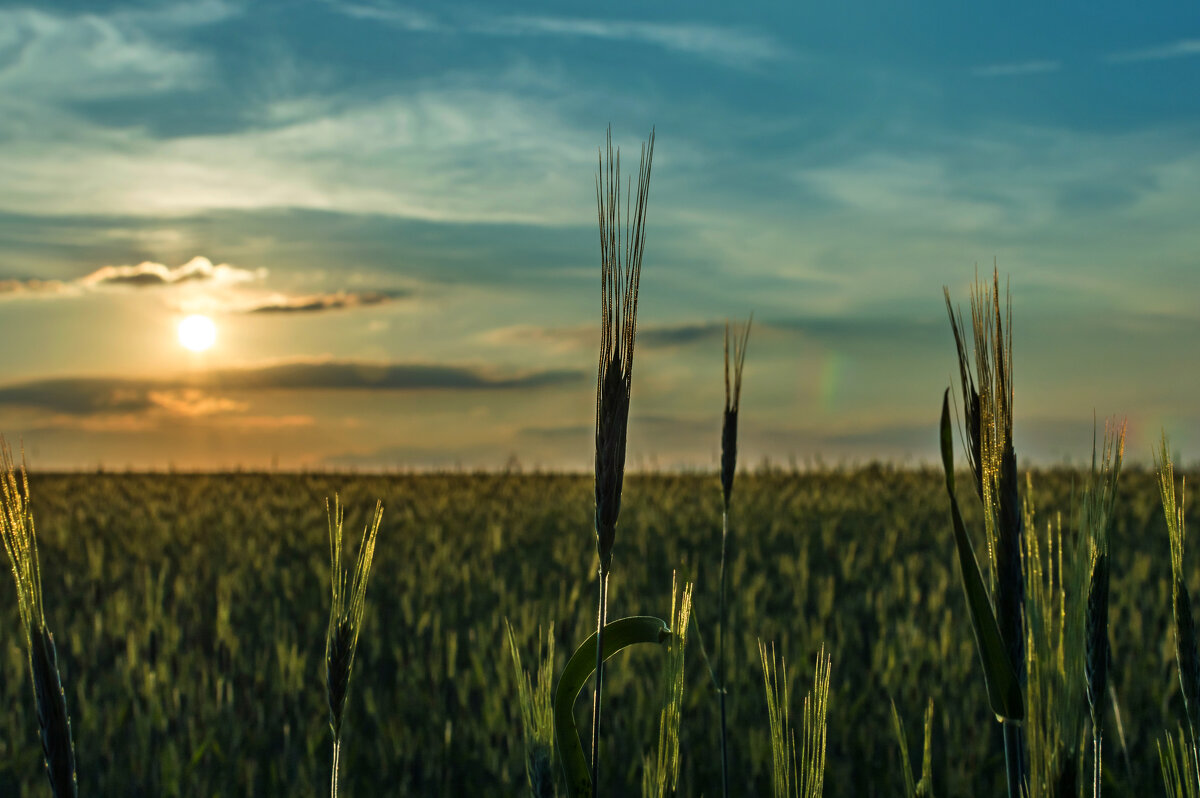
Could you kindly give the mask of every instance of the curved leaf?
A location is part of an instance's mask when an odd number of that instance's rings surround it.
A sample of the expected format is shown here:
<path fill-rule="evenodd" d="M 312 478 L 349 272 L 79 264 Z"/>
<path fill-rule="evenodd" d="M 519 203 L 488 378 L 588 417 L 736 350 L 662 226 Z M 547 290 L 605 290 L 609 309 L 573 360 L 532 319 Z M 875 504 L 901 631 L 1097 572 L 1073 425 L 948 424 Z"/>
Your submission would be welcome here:
<path fill-rule="evenodd" d="M 590 767 L 574 720 L 573 709 L 578 694 L 595 671 L 596 655 L 596 634 L 592 633 L 579 647 L 570 658 L 560 678 L 554 699 L 554 726 L 570 796 L 574 798 L 590 798 L 592 791 Z M 671 630 L 662 619 L 651 616 L 632 616 L 605 624 L 603 659 L 607 660 L 620 650 L 638 643 L 664 643 L 671 637 Z"/>

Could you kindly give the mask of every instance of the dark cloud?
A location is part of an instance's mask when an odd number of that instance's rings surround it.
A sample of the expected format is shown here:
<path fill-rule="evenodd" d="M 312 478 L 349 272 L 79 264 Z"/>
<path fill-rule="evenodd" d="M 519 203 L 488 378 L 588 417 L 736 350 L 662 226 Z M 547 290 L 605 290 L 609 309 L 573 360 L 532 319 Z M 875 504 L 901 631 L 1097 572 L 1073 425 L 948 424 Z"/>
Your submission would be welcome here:
<path fill-rule="evenodd" d="M 706 341 L 720 339 L 724 332 L 724 322 L 703 322 L 674 325 L 649 326 L 638 329 L 638 342 L 648 347 L 669 347 L 685 345 Z"/>
<path fill-rule="evenodd" d="M 265 314 L 292 313 L 310 313 L 351 308 L 375 306 L 388 303 L 400 298 L 409 296 L 410 292 L 400 291 L 370 291 L 366 292 L 341 292 L 326 294 L 286 297 L 274 297 L 256 305 L 250 307 L 244 312 Z"/>
<path fill-rule="evenodd" d="M 828 344 L 847 343 L 873 343 L 902 341 L 910 343 L 942 343 L 945 336 L 950 334 L 949 322 L 940 314 L 934 319 L 910 319 L 880 316 L 804 317 L 777 319 L 764 322 L 761 326 L 799 333 Z"/>
<path fill-rule="evenodd" d="M 125 413 L 145 410 L 153 406 L 148 394 L 162 386 L 144 381 L 109 378 L 74 378 L 41 380 L 0 387 L 0 405 L 32 407 L 73 415 L 108 413 Z"/>
<path fill-rule="evenodd" d="M 296 362 L 249 369 L 215 371 L 206 381 L 230 389 L 352 389 L 375 390 L 469 390 L 534 388 L 574 383 L 584 379 L 584 372 L 563 369 L 521 373 L 515 376 L 500 376 L 475 367 L 429 364 L 383 364 L 348 361 L 325 361 L 321 362 Z"/>
<path fill-rule="evenodd" d="M 493 329 L 482 335 L 484 341 L 494 344 L 522 344 L 537 343 L 553 348 L 569 348 L 592 347 L 598 345 L 599 323 L 565 327 L 543 327 L 532 325 L 517 325 Z M 639 325 L 637 332 L 637 345 L 650 349 L 679 347 L 712 340 L 720 340 L 724 330 L 724 323 L 712 321 L 671 325 Z"/>
<path fill-rule="evenodd" d="M 156 407 L 173 409 L 179 402 L 166 402 L 164 398 L 178 397 L 180 391 L 330 390 L 395 391 L 435 390 L 456 391 L 509 390 L 533 389 L 578 383 L 586 377 L 583 372 L 565 369 L 524 372 L 513 375 L 502 375 L 470 366 L 325 361 L 284 363 L 257 368 L 218 370 L 203 375 L 149 380 L 106 378 L 78 378 L 37 380 L 0 387 L 0 406 L 30 407 L 72 415 L 140 412 Z"/>
<path fill-rule="evenodd" d="M 558 426 L 534 426 L 521 428 L 517 434 L 521 437 L 533 440 L 554 442 L 580 439 L 585 440 L 596 433 L 593 425 L 560 425 Z"/>

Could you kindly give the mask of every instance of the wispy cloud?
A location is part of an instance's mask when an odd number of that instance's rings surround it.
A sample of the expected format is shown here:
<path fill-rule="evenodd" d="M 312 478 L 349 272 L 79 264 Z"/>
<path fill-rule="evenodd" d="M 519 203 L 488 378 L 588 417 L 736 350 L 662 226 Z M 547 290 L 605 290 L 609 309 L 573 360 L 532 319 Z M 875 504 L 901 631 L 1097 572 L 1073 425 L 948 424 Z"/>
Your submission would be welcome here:
<path fill-rule="evenodd" d="M 159 407 L 175 415 L 194 417 L 207 416 L 216 414 L 243 411 L 249 407 L 246 402 L 213 395 L 196 388 L 175 390 L 147 390 L 146 397 L 150 406 Z"/>
<path fill-rule="evenodd" d="M 1129 50 L 1113 53 L 1106 57 L 1106 61 L 1116 64 L 1166 60 L 1190 57 L 1200 55 L 1200 39 L 1184 39 L 1173 42 L 1145 48 Z"/>
<path fill-rule="evenodd" d="M 402 95 L 347 104 L 329 101 L 299 119 L 280 125 L 160 139 L 142 128 L 108 128 L 36 106 L 12 117 L 0 113 L 0 136 L 19 138 L 19 144 L 0 149 L 0 209 L 23 214 L 70 215 L 89 214 L 178 217 L 214 210 L 241 211 L 282 208 L 301 208 L 446 221 L 502 222 L 557 225 L 588 218 L 591 197 L 578 189 L 578 176 L 592 173 L 596 130 L 582 131 L 564 120 L 561 106 L 508 89 L 431 86 Z M 24 132 L 32 127 L 46 132 L 35 139 Z"/>
<path fill-rule="evenodd" d="M 64 293 L 70 290 L 72 284 L 58 280 L 22 279 L 10 279 L 0 280 L 0 296 L 52 296 Z"/>
<path fill-rule="evenodd" d="M 218 288 L 235 286 L 260 279 L 266 275 L 266 269 L 252 271 L 225 264 L 213 264 L 208 258 L 198 256 L 173 269 L 161 263 L 147 261 L 134 265 L 107 265 L 75 280 L 0 278 L 0 297 L 18 298 L 25 297 L 53 297 L 76 296 L 88 291 L 110 289 L 148 289 L 195 283 L 207 284 Z"/>
<path fill-rule="evenodd" d="M 0 279 L 0 297 L 19 298 L 77 296 L 89 291 L 120 290 L 148 291 L 183 286 L 198 289 L 172 293 L 168 305 L 178 311 L 188 313 L 255 314 L 307 314 L 379 306 L 412 295 L 410 290 L 393 290 L 339 291 L 320 293 L 290 294 L 247 289 L 250 285 L 266 278 L 267 269 L 245 269 L 225 263 L 214 264 L 206 257 L 198 256 L 173 269 L 161 263 L 148 261 L 133 265 L 106 265 L 76 280 Z"/>
<path fill-rule="evenodd" d="M 347 16 L 360 19 L 382 22 L 414 32 L 428 32 L 445 31 L 446 27 L 433 15 L 413 9 L 394 5 L 388 6 L 329 2 L 330 7 Z"/>
<path fill-rule="evenodd" d="M 78 280 L 78 284 L 85 287 L 120 286 L 135 288 L 158 287 L 193 282 L 203 282 L 221 285 L 230 285 L 255 281 L 265 277 L 266 269 L 248 270 L 225 264 L 214 265 L 208 258 L 198 256 L 173 269 L 161 263 L 145 262 L 136 265 L 104 266 Z"/>
<path fill-rule="evenodd" d="M 1014 62 L 999 63 L 976 67 L 970 71 L 974 76 L 987 78 L 1020 76 L 1042 74 L 1058 71 L 1061 67 L 1060 61 L 1036 59 Z"/>
<path fill-rule="evenodd" d="M 787 53 L 774 37 L 757 31 L 693 22 L 660 22 L 535 15 L 506 15 L 480 18 L 476 16 L 457 20 L 436 17 L 428 13 L 397 5 L 338 4 L 333 7 L 347 16 L 385 23 L 415 33 L 468 34 L 483 36 L 585 38 L 638 43 L 731 66 L 751 66 L 783 58 Z"/>
<path fill-rule="evenodd" d="M 734 66 L 753 65 L 782 58 L 785 52 L 774 38 L 758 32 L 696 23 L 668 23 L 541 16 L 511 16 L 495 18 L 470 30 L 491 35 L 526 36 L 551 36 L 613 40 L 641 43 Z"/>
<path fill-rule="evenodd" d="M 231 4 L 211 1 L 108 13 L 55 14 L 32 7 L 0 9 L 0 100 L 38 97 L 41 101 L 91 100 L 134 97 L 196 87 L 207 77 L 210 65 L 207 55 L 166 40 L 171 33 L 219 21 L 237 13 Z"/>

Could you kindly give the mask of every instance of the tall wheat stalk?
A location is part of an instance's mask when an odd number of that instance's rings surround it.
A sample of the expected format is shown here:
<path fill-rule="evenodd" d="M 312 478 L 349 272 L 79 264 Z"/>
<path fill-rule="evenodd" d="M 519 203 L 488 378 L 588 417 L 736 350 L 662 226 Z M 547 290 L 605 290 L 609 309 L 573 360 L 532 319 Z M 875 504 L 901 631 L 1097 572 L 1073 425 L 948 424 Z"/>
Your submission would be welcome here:
<path fill-rule="evenodd" d="M 680 761 L 680 728 L 685 687 L 685 655 L 692 604 L 693 585 L 686 582 L 680 592 L 677 577 L 673 576 L 672 601 L 670 614 L 672 633 L 660 718 L 656 755 L 652 760 L 649 756 L 644 758 L 642 789 L 643 798 L 664 798 L 675 793 L 678 788 Z"/>
<path fill-rule="evenodd" d="M 29 485 L 25 466 L 15 469 L 8 443 L 0 439 L 0 536 L 10 564 L 17 591 L 18 609 L 27 650 L 35 700 L 35 705 L 48 780 L 55 798 L 76 798 L 77 781 L 72 733 L 58 663 L 54 638 L 45 621 L 40 566 L 35 526 L 29 503 Z"/>
<path fill-rule="evenodd" d="M 915 777 L 909 751 L 907 738 L 902 721 L 894 701 L 891 702 L 894 733 L 900 748 L 902 772 L 905 784 L 905 798 L 933 798 L 932 749 L 932 732 L 934 716 L 934 700 L 929 697 L 924 718 L 924 739 L 922 751 L 921 772 L 919 780 Z"/>
<path fill-rule="evenodd" d="M 956 344 L 966 430 L 967 455 L 977 493 L 984 508 L 995 619 L 1017 682 L 1023 686 L 1026 680 L 1025 619 L 1025 575 L 1022 568 L 1023 520 L 1012 431 L 1013 407 L 1011 308 L 1007 300 L 1002 313 L 997 273 L 994 269 L 991 287 L 976 282 L 971 295 L 973 358 L 968 355 L 966 328 L 960 315 L 954 311 L 947 288 L 944 293 Z M 1003 722 L 1009 798 L 1018 798 L 1026 788 L 1025 733 L 1019 722 L 1006 718 Z"/>
<path fill-rule="evenodd" d="M 383 511 L 382 502 L 377 502 L 372 521 L 364 531 L 352 573 L 348 573 L 344 563 L 343 530 L 344 510 L 336 496 L 333 510 L 326 504 L 329 526 L 331 566 L 331 605 L 326 640 L 326 687 L 333 741 L 331 777 L 331 797 L 338 796 L 339 772 L 344 712 L 365 606 L 365 596 Z"/>
<path fill-rule="evenodd" d="M 1108 633 L 1110 565 L 1109 534 L 1115 507 L 1117 486 L 1124 450 L 1125 424 L 1107 423 L 1099 463 L 1094 440 L 1091 473 L 1083 495 L 1081 526 L 1086 537 L 1088 573 L 1085 624 L 1086 638 L 1084 648 L 1086 671 L 1086 694 L 1092 725 L 1093 759 L 1093 797 L 1099 798 L 1101 792 L 1103 720 L 1103 703 L 1107 686 L 1111 652 Z"/>
<path fill-rule="evenodd" d="M 1180 744 L 1181 752 L 1186 771 L 1183 775 L 1195 788 L 1200 793 L 1200 751 L 1197 746 L 1200 739 L 1200 653 L 1198 649 L 1196 629 L 1183 564 L 1186 535 L 1184 508 L 1186 481 L 1181 478 L 1177 498 L 1174 475 L 1174 467 L 1165 431 L 1158 449 L 1153 456 L 1160 489 L 1160 496 L 1169 535 L 1172 572 L 1172 606 L 1175 628 L 1176 655 L 1182 695 L 1184 699 L 1186 742 L 1181 733 Z"/>
<path fill-rule="evenodd" d="M 505 619 L 507 635 L 518 687 L 518 696 L 526 755 L 525 759 L 528 784 L 532 798 L 551 798 L 555 794 L 553 765 L 554 737 L 552 694 L 554 663 L 554 627 L 552 623 L 543 641 L 539 633 L 536 684 L 523 667 L 520 653 L 511 624 Z"/>
<path fill-rule="evenodd" d="M 725 396 L 721 441 L 721 460 L 720 477 L 722 492 L 722 526 L 719 597 L 717 666 L 715 673 L 719 699 L 722 778 L 722 793 L 725 798 L 729 795 L 728 745 L 726 700 L 728 691 L 725 665 L 727 614 L 726 600 L 727 590 L 727 569 L 730 509 L 737 458 L 738 421 L 743 371 L 747 344 L 753 317 L 752 313 L 744 327 L 733 332 L 733 356 L 731 365 L 730 348 L 731 337 L 729 323 L 725 326 L 724 347 L 724 374 Z"/>
<path fill-rule="evenodd" d="M 655 135 L 653 129 L 641 150 L 636 197 L 631 216 L 629 190 L 626 191 L 624 215 L 621 210 L 619 149 L 614 157 L 610 127 L 606 140 L 606 151 L 600 153 L 596 187 L 601 253 L 601 341 L 596 395 L 595 524 L 599 564 L 596 661 L 591 742 L 593 796 L 599 794 L 600 728 L 604 670 L 604 628 L 607 621 L 608 584 L 623 484 L 640 273 L 646 238 L 645 224 Z"/>
<path fill-rule="evenodd" d="M 764 676 L 772 750 L 773 798 L 820 798 L 823 791 L 827 730 L 826 723 L 831 672 L 831 659 L 822 645 L 816 661 L 812 690 L 805 697 L 803 704 L 799 747 L 790 718 L 786 659 L 777 667 L 774 650 L 759 641 L 759 654 Z"/>

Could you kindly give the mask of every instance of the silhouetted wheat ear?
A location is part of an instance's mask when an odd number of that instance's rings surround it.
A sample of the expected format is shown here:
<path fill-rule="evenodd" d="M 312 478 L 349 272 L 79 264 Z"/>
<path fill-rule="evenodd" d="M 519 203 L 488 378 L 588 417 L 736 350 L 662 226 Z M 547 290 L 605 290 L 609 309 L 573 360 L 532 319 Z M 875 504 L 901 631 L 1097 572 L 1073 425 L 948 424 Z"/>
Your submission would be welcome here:
<path fill-rule="evenodd" d="M 1088 584 L 1086 616 L 1086 658 L 1087 696 L 1095 735 L 1098 740 L 1103 724 L 1103 703 L 1111 656 L 1108 638 L 1109 590 L 1110 575 L 1109 534 L 1115 507 L 1117 484 L 1122 463 L 1126 429 L 1125 423 L 1106 422 L 1104 442 L 1097 462 L 1097 449 L 1094 440 L 1092 466 L 1083 501 L 1083 523 L 1088 539 L 1091 566 Z"/>
<path fill-rule="evenodd" d="M 77 791 L 73 738 L 53 638 L 45 622 L 40 567 L 35 527 L 29 503 L 29 484 L 25 467 L 15 468 L 7 442 L 0 438 L 0 538 L 9 560 L 17 592 L 19 615 L 27 647 L 40 735 L 48 777 L 55 798 L 75 798 Z"/>
<path fill-rule="evenodd" d="M 1108 615 L 1109 571 L 1107 554 L 1100 554 L 1093 563 L 1088 587 L 1086 624 L 1087 628 L 1086 657 L 1087 695 L 1093 726 L 1098 730 L 1102 725 L 1103 701 L 1107 683 L 1109 658 L 1108 635 Z"/>
<path fill-rule="evenodd" d="M 655 135 L 653 130 L 641 151 L 636 198 L 631 219 L 627 195 L 625 214 L 621 214 L 621 196 L 619 151 L 614 156 L 610 127 L 606 140 L 607 160 L 601 151 L 596 188 L 601 250 L 602 320 L 596 403 L 595 524 L 602 567 L 610 561 L 622 491 L 641 267 L 646 239 L 645 223 Z"/>
<path fill-rule="evenodd" d="M 1189 722 L 1195 731 L 1197 727 L 1197 715 L 1200 710 L 1200 654 L 1198 650 L 1196 632 L 1189 591 L 1182 579 L 1175 579 L 1173 587 L 1173 606 L 1177 644 L 1176 650 L 1182 690 Z"/>
<path fill-rule="evenodd" d="M 735 330 L 733 334 L 733 366 L 731 379 L 730 341 L 731 337 L 730 325 L 726 323 L 724 341 L 725 401 L 721 442 L 721 472 L 720 476 L 723 494 L 724 507 L 729 508 L 736 466 L 737 454 L 738 418 L 746 347 L 753 317 L 752 313 L 745 325 L 740 331 Z"/>
<path fill-rule="evenodd" d="M 348 621 L 342 620 L 329 635 L 326 665 L 327 699 L 330 712 L 330 726 L 335 737 L 340 735 L 343 714 L 348 691 L 349 680 L 353 664 L 353 634 Z"/>

